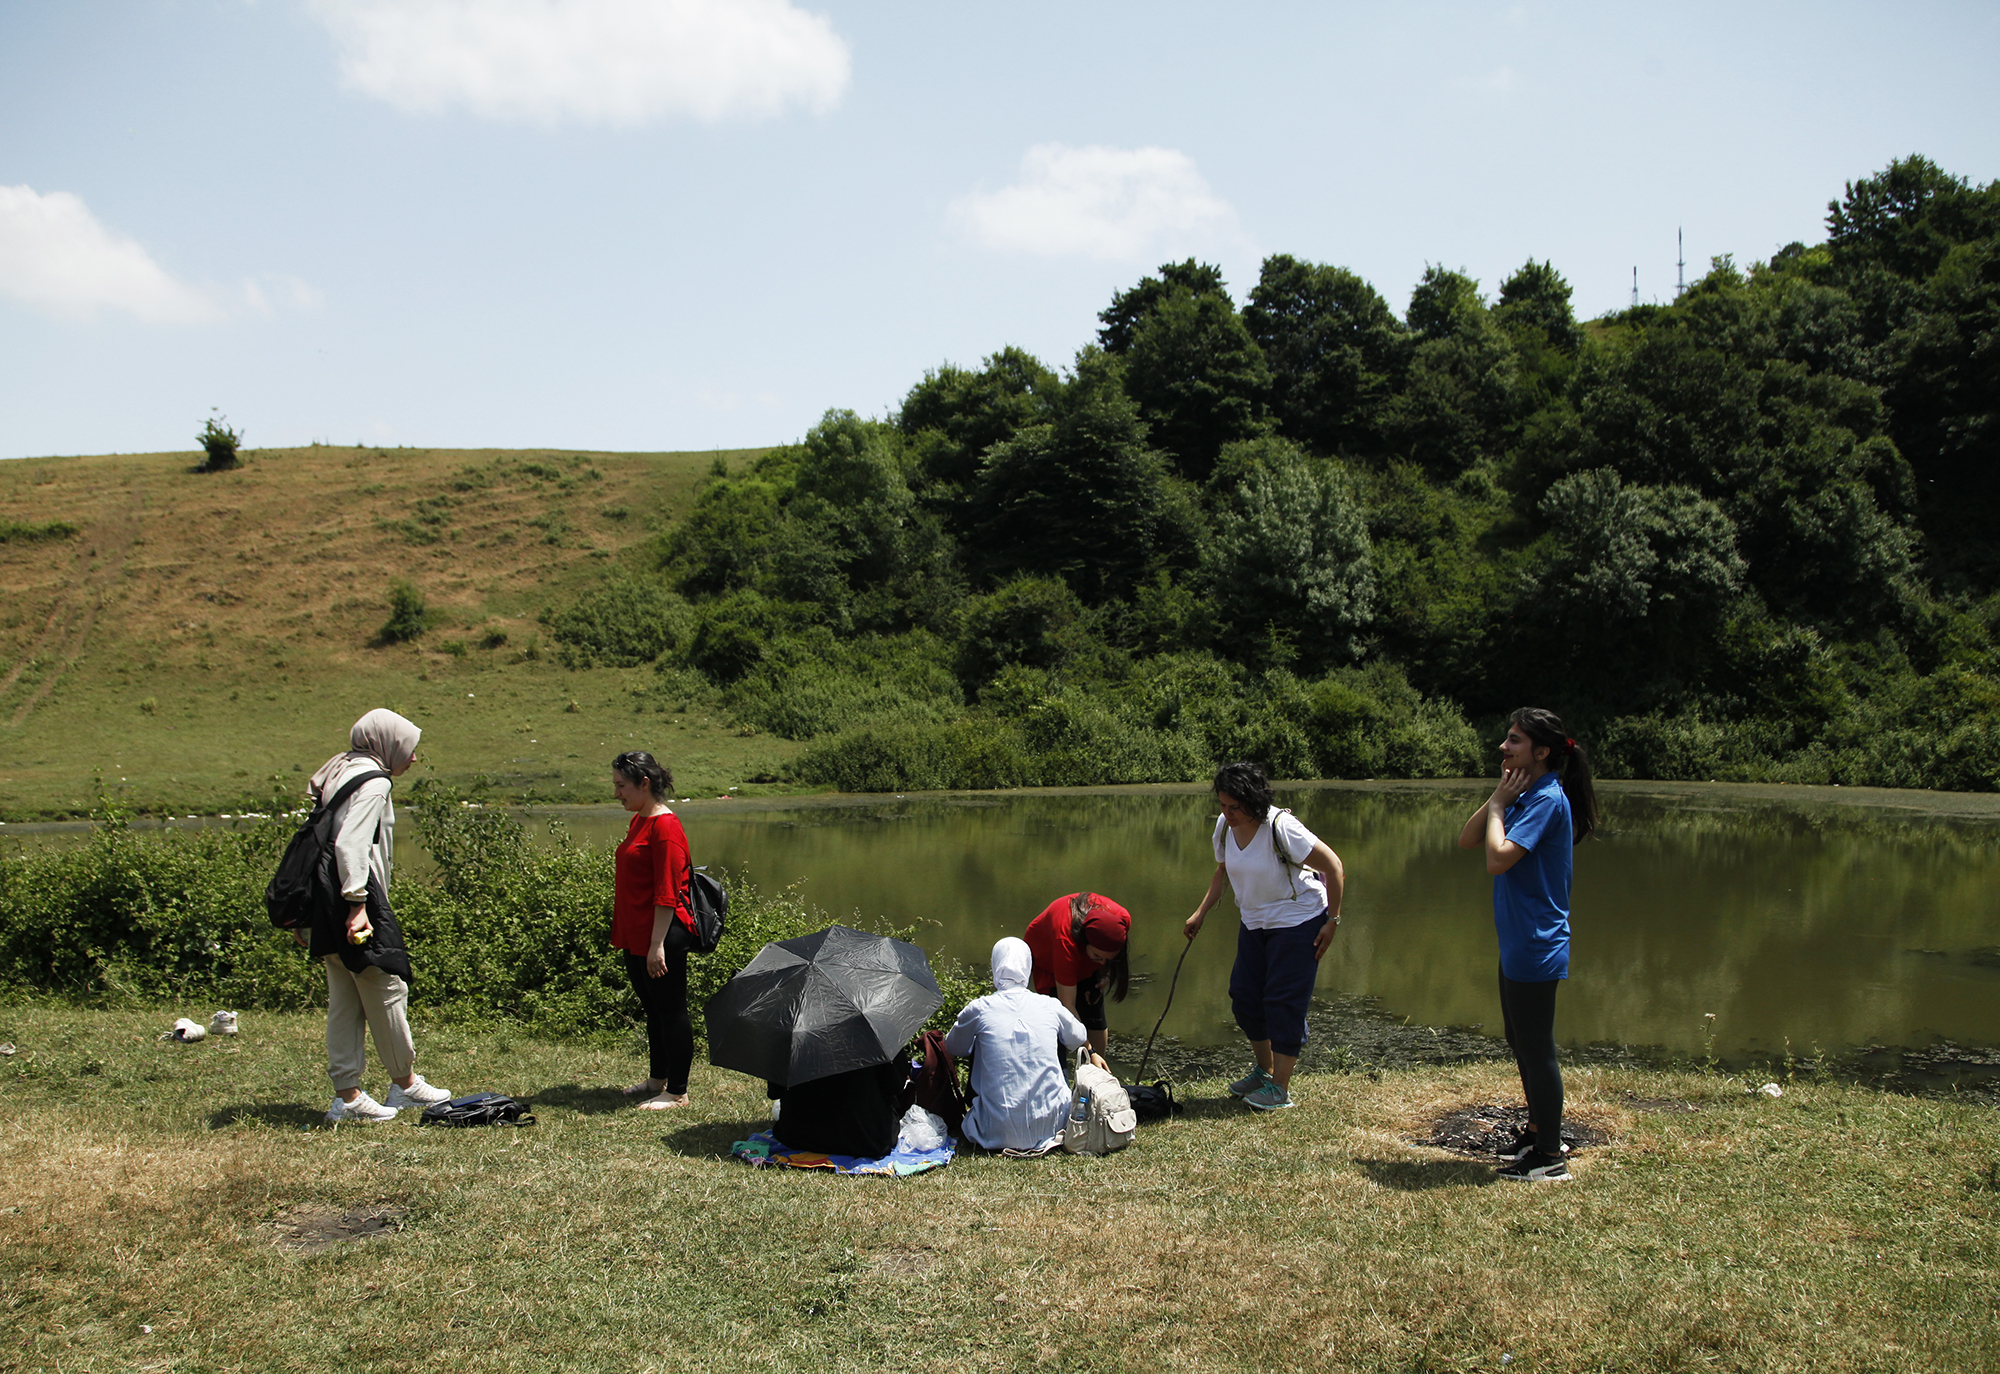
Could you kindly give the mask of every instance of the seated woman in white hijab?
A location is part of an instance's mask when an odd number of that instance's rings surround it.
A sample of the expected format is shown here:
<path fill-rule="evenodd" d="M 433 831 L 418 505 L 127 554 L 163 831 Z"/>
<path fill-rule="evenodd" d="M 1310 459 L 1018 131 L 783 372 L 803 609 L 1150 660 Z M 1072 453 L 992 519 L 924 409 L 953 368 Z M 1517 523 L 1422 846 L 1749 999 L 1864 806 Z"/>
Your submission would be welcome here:
<path fill-rule="evenodd" d="M 1064 1127 L 1070 1100 L 1065 1054 L 1087 1043 L 1089 1033 L 1075 1014 L 1055 998 L 1036 994 L 1029 985 L 1034 959 L 1026 942 L 1009 936 L 995 943 L 991 963 L 995 992 L 967 1004 L 944 1041 L 953 1056 L 972 1055 L 971 1082 L 975 1097 L 963 1123 L 966 1137 L 988 1150 L 1039 1151 Z"/>

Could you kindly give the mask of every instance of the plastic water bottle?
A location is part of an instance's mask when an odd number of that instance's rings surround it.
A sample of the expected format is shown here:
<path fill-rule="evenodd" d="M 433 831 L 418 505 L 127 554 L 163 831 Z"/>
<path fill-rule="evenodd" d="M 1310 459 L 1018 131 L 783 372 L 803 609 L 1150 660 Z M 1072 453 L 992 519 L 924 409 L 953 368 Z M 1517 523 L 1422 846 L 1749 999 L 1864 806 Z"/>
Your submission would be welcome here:
<path fill-rule="evenodd" d="M 1090 1095 L 1087 1089 L 1078 1093 L 1073 1102 L 1069 1116 L 1070 1122 L 1081 1125 L 1088 1121 L 1089 1113 Z"/>

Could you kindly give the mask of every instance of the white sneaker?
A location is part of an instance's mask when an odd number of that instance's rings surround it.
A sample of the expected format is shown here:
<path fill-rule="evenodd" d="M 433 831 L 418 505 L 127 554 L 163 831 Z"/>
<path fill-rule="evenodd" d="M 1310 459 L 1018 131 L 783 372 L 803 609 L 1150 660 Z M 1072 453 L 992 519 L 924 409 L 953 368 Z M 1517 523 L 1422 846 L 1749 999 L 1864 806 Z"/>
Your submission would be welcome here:
<path fill-rule="evenodd" d="M 218 1010 L 211 1017 L 208 1027 L 209 1034 L 220 1035 L 234 1035 L 238 1033 L 238 1015 L 235 1011 Z"/>
<path fill-rule="evenodd" d="M 350 1102 L 335 1096 L 326 1115 L 326 1120 L 329 1124 L 386 1122 L 394 1119 L 398 1113 L 395 1107 L 383 1106 L 363 1090 Z"/>
<path fill-rule="evenodd" d="M 430 1084 L 420 1075 L 413 1075 L 411 1084 L 408 1088 L 392 1083 L 386 1096 L 386 1102 L 389 1108 L 422 1107 L 449 1100 L 453 1094 L 447 1089 Z"/>

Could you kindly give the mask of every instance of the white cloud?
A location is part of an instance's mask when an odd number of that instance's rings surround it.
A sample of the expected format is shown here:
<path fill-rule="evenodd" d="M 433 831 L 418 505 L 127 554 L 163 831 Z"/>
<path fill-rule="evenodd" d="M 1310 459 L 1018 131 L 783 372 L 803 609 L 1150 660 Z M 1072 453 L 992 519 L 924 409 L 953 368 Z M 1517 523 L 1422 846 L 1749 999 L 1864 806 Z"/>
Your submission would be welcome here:
<path fill-rule="evenodd" d="M 850 51 L 827 19 L 780 0 L 312 0 L 313 11 L 339 42 L 344 84 L 407 111 L 430 112 L 459 106 L 481 117 L 549 124 L 566 121 L 631 126 L 664 116 L 689 116 L 704 122 L 774 116 L 797 104 L 821 113 L 837 105 L 850 80 Z"/>
<path fill-rule="evenodd" d="M 104 309 L 123 311 L 153 323 L 191 323 L 217 318 L 223 308 L 211 293 L 181 282 L 157 264 L 142 245 L 103 226 L 78 196 L 64 191 L 41 194 L 23 185 L 0 187 L 0 294 L 57 316 L 87 318 Z"/>
<path fill-rule="evenodd" d="M 989 248 L 1051 256 L 1081 256 L 1117 260 L 1141 258 L 1193 236 L 1206 237 L 1235 230 L 1234 210 L 1214 195 L 1190 158 L 1178 151 L 1155 147 L 1128 149 L 1050 143 L 1032 147 L 1022 157 L 1020 181 L 997 191 L 972 193 L 953 203 L 948 212 L 973 240 Z"/>

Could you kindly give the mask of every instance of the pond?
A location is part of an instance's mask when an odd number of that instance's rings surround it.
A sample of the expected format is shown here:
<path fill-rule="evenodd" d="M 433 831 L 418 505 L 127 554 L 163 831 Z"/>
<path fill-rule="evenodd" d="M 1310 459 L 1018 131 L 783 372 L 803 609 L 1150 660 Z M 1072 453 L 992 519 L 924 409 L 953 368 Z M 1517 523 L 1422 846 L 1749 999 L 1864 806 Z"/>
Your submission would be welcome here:
<path fill-rule="evenodd" d="M 1571 977 L 1559 998 L 1558 1032 L 1566 1042 L 1658 1046 L 1679 1054 L 1800 1055 L 1879 1044 L 2000 1046 L 2000 798 L 1871 790 L 1609 783 L 1602 788 L 1603 829 L 1577 851 Z M 1133 968 L 1148 980 L 1109 1012 L 1112 1031 L 1145 1036 L 1159 1015 L 1189 914 L 1208 881 L 1213 801 L 1203 788 L 1121 788 L 1056 793 L 809 799 L 813 804 L 703 801 L 680 806 L 698 861 L 741 871 L 764 890 L 793 885 L 836 920 L 922 925 L 927 946 L 984 967 L 993 940 L 1019 931 L 1053 898 L 1081 888 L 1109 894 L 1134 912 Z M 1359 996 L 1416 1025 L 1498 1028 L 1490 883 L 1478 854 L 1456 848 L 1457 831 L 1491 786 L 1452 784 L 1310 784 L 1280 789 L 1280 800 L 1340 853 L 1349 878 L 1343 926 L 1320 974 L 1319 993 Z M 1190 952 L 1164 1032 L 1196 1045 L 1233 1042 L 1226 989 L 1237 924 L 1226 896 Z M 607 844 L 624 835 L 625 813 L 592 807 L 564 814 L 573 834 Z"/>
<path fill-rule="evenodd" d="M 1605 1043 L 1729 1057 L 1849 1052 L 1867 1046 L 2000 1048 L 2000 797 L 1882 790 L 1703 784 L 1603 783 L 1603 829 L 1576 852 L 1572 976 L 1558 1002 L 1558 1034 L 1569 1045 Z M 1081 888 L 1109 894 L 1135 913 L 1133 995 L 1109 1009 L 1113 1032 L 1145 1036 L 1158 1016 L 1183 941 L 1179 927 L 1207 884 L 1213 800 L 1198 786 L 1013 793 L 694 801 L 680 806 L 698 862 L 739 872 L 765 891 L 794 885 L 833 920 L 918 926 L 927 947 L 984 967 L 993 940 L 1019 931 L 1053 898 Z M 1360 999 L 1412 1025 L 1498 1030 L 1490 884 L 1477 853 L 1456 849 L 1456 833 L 1491 785 L 1452 783 L 1312 783 L 1280 788 L 1280 800 L 1340 853 L 1349 875 L 1344 924 L 1320 972 L 1319 993 Z M 1190 951 L 1163 1033 L 1194 1047 L 1235 1042 L 1225 991 L 1237 926 L 1227 897 Z M 615 844 L 627 816 L 609 805 L 524 813 L 540 833 L 557 823 L 591 844 Z M 409 825 L 400 828 L 398 864 L 422 868 Z M 59 828 L 8 826 L 0 834 L 62 842 Z"/>

